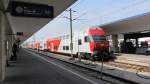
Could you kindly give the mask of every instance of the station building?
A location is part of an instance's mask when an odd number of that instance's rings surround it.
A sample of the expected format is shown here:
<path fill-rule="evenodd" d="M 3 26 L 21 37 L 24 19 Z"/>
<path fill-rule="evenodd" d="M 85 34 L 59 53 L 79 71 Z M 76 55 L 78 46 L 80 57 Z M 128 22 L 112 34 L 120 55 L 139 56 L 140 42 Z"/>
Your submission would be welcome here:
<path fill-rule="evenodd" d="M 150 17 L 150 13 L 147 13 L 140 15 L 127 18 L 121 20 L 106 24 L 99 26 L 102 28 L 106 31 L 108 38 L 108 39 L 110 42 L 110 50 L 115 52 L 130 53 L 135 53 L 139 54 L 143 53 L 143 54 L 147 52 L 148 51 L 150 51 L 149 46 L 150 48 L 150 42 L 148 37 L 150 37 L 150 23 L 149 25 Z"/>

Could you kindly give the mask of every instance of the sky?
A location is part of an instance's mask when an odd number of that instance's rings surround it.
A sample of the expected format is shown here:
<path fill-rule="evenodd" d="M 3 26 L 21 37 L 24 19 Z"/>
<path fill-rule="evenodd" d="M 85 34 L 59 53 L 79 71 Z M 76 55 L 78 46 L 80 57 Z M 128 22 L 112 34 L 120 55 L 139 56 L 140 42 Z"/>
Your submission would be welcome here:
<path fill-rule="evenodd" d="M 73 32 L 78 32 L 85 29 L 93 26 L 97 26 L 105 24 L 119 20 L 129 17 L 135 16 L 138 15 L 145 13 L 150 12 L 150 0 L 79 0 L 67 9 L 72 8 L 72 10 L 77 11 L 72 13 L 73 19 L 77 18 L 77 19 L 73 21 Z M 65 17 L 69 17 L 69 12 L 65 11 L 62 13 L 53 20 L 51 21 L 40 30 L 27 40 L 28 41 L 33 41 L 34 39 L 40 41 L 44 41 L 49 38 L 52 38 L 60 36 L 65 34 L 69 34 L 70 32 L 70 24 L 68 19 L 64 18 Z"/>

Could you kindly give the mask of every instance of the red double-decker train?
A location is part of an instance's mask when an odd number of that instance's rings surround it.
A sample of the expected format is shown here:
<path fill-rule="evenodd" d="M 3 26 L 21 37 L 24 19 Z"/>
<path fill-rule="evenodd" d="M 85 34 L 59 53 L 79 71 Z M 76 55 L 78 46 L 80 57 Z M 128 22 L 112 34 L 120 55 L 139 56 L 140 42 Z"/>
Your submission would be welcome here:
<path fill-rule="evenodd" d="M 109 43 L 106 39 L 105 33 L 103 29 L 95 27 L 91 28 L 89 28 L 84 31 L 79 32 L 77 33 L 73 33 L 72 39 L 73 47 L 73 55 L 78 56 L 82 56 L 82 58 L 88 59 L 95 60 L 103 58 L 103 59 L 107 59 L 114 58 L 110 55 L 109 50 Z M 64 36 L 59 36 L 61 37 L 47 39 L 47 40 L 44 44 L 43 49 L 46 50 L 50 52 L 59 53 L 67 54 L 71 54 L 71 49 L 70 45 L 71 43 L 70 39 L 71 39 L 70 35 L 62 35 Z"/>

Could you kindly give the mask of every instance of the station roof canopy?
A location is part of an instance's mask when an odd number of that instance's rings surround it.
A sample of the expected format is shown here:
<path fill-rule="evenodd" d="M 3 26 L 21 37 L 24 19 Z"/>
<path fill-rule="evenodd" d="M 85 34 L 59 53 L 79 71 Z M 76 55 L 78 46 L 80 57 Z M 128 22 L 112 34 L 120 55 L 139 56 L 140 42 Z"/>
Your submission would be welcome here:
<path fill-rule="evenodd" d="M 11 1 L 22 2 L 35 4 L 39 4 L 43 5 L 52 6 L 53 8 L 53 16 L 51 19 L 50 17 L 44 18 L 30 17 L 14 16 L 9 12 L 6 12 L 6 17 L 11 28 L 13 32 L 14 33 L 19 32 L 23 32 L 24 35 L 21 37 L 20 37 L 22 41 L 26 40 L 27 39 L 40 29 L 56 17 L 70 6 L 77 0 L 2 0 L 2 2 L 1 2 L 3 5 L 4 10 L 8 9 L 10 2 Z M 15 10 L 20 11 L 22 10 L 19 8 Z M 28 11 L 28 10 L 24 12 L 28 12 L 29 13 L 30 11 L 31 10 Z M 28 8 L 30 9 L 30 7 Z M 34 8 L 33 9 L 34 11 Z M 32 12 L 33 14 L 33 11 Z"/>
<path fill-rule="evenodd" d="M 150 20 L 150 13 L 147 13 L 143 14 L 127 18 L 121 20 L 106 24 L 99 26 L 105 30 L 107 35 L 115 34 L 119 34 L 124 33 L 122 34 L 129 33 L 141 32 L 145 31 L 150 30 L 150 22 L 149 24 Z"/>
<path fill-rule="evenodd" d="M 129 39 L 133 39 L 145 37 L 150 37 L 150 30 L 149 32 L 145 32 L 135 33 L 129 33 L 124 35 L 124 38 Z"/>

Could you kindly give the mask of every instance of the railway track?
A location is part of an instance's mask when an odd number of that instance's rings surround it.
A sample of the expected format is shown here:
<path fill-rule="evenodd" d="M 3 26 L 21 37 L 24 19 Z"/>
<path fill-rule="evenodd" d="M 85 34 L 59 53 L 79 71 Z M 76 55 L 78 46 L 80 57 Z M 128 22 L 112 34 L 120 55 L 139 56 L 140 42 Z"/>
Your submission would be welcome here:
<path fill-rule="evenodd" d="M 150 74 L 150 67 L 146 66 L 139 65 L 127 63 L 122 62 L 118 62 L 112 61 L 114 62 L 105 62 L 104 64 L 116 67 L 124 69 L 127 69 L 140 72 L 149 72 Z"/>
<path fill-rule="evenodd" d="M 137 72 L 146 72 L 150 73 L 150 66 L 148 67 L 149 66 L 145 66 L 134 64 L 122 62 L 112 61 L 108 62 L 104 62 L 104 64 L 116 67 L 120 68 L 125 69 L 131 70 Z M 100 63 L 102 62 L 98 61 L 96 61 Z M 67 56 L 68 56 L 68 55 L 67 54 Z M 127 59 L 127 61 L 128 61 L 128 60 Z"/>
<path fill-rule="evenodd" d="M 66 66 L 68 66 L 68 67 L 80 72 L 92 77 L 97 78 L 95 79 L 100 79 L 106 82 L 108 82 L 112 84 L 140 84 L 134 81 L 131 81 L 127 79 L 125 79 L 111 75 L 103 72 L 97 71 L 91 68 L 90 69 L 88 64 L 86 68 L 86 66 L 83 66 L 79 64 L 73 63 L 75 62 L 71 62 L 65 61 L 57 58 L 53 58 L 61 62 Z M 50 57 L 45 54 L 43 54 L 36 52 L 37 53 L 41 55 L 45 55 L 47 57 L 52 58 L 54 57 Z"/>
<path fill-rule="evenodd" d="M 146 66 L 145 66 L 134 64 L 122 62 L 111 61 L 109 62 L 104 62 L 104 64 L 116 67 L 124 69 L 126 69 L 134 71 L 142 72 L 146 72 L 150 73 L 150 67 Z M 61 54 L 61 55 L 70 56 L 70 55 Z M 100 63 L 102 62 L 97 61 Z"/>
<path fill-rule="evenodd" d="M 115 78 L 109 76 L 104 74 L 102 76 L 100 72 L 98 72 L 85 68 L 77 66 L 73 64 L 63 63 L 64 65 L 69 67 L 70 68 L 74 70 L 85 74 L 91 77 L 94 77 L 96 79 L 102 80 L 111 84 L 135 84 L 130 82 L 125 81 Z M 70 65 L 71 65 L 71 66 L 70 67 Z"/>
<path fill-rule="evenodd" d="M 104 62 L 105 65 L 107 65 L 119 68 L 131 71 L 138 72 L 146 72 L 150 73 L 150 67 L 146 66 L 145 66 L 134 64 L 122 62 L 111 61 L 109 62 Z M 61 55 L 67 56 L 71 56 L 67 54 L 68 55 L 62 54 Z M 99 60 L 98 63 L 101 63 Z M 56 54 L 57 54 L 57 53 L 56 52 Z"/>

